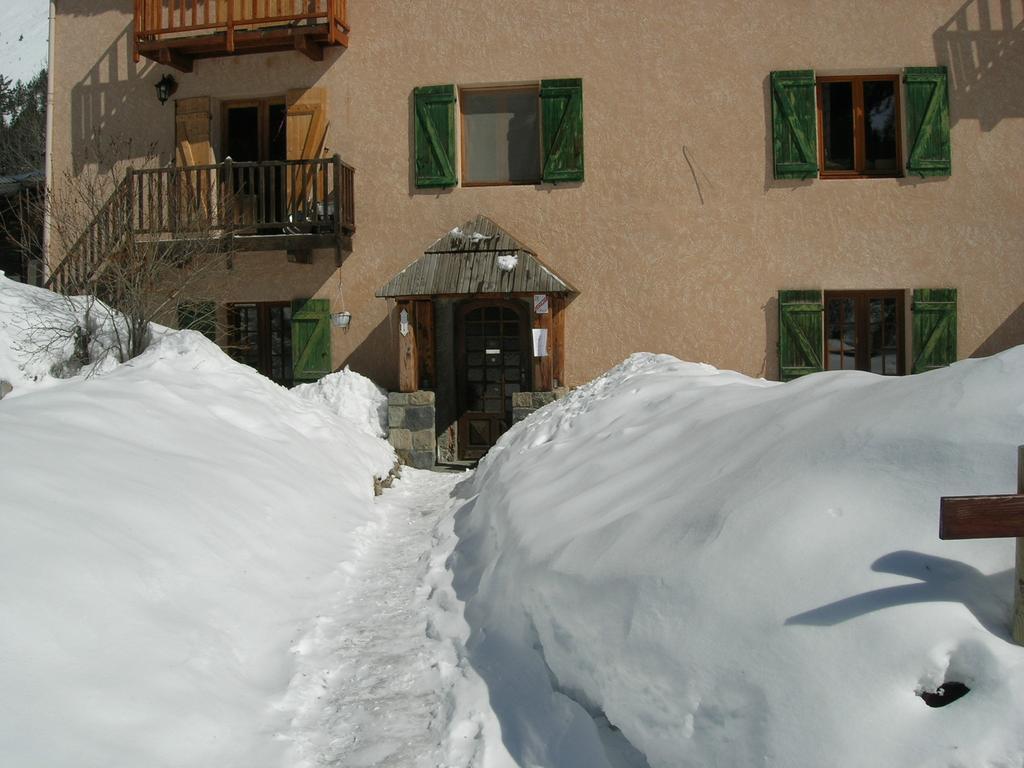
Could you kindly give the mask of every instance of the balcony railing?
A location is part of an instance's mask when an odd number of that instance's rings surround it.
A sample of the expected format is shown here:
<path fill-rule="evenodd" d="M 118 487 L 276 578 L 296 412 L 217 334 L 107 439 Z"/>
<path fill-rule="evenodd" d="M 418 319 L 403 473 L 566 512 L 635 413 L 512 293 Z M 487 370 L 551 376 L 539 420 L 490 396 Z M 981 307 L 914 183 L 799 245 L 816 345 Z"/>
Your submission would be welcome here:
<path fill-rule="evenodd" d="M 191 71 L 193 61 L 198 58 L 295 49 L 316 60 L 321 60 L 324 46 L 348 46 L 347 0 L 135 0 L 134 56 L 137 62 L 142 55 L 160 63 Z"/>
<path fill-rule="evenodd" d="M 232 251 L 280 250 L 309 255 L 314 248 L 335 247 L 338 263 L 355 230 L 354 170 L 336 155 L 332 158 L 261 162 L 226 162 L 208 165 L 130 170 L 53 272 L 46 286 L 65 293 L 89 290 L 89 282 L 106 261 L 125 247 L 125 240 L 172 245 L 176 240 L 201 238 L 229 241 Z"/>

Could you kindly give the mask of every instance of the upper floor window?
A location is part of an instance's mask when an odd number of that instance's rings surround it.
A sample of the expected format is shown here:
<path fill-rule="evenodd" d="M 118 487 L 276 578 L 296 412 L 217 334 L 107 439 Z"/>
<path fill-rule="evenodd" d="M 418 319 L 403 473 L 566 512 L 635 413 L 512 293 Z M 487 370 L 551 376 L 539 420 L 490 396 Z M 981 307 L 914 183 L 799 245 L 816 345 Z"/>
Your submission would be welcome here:
<path fill-rule="evenodd" d="M 900 75 L 816 76 L 813 70 L 772 71 L 770 78 L 771 100 L 773 175 L 775 179 L 849 178 L 914 176 L 949 176 L 951 172 L 950 117 L 946 67 L 907 67 Z M 906 135 L 906 149 L 901 145 Z"/>
<path fill-rule="evenodd" d="M 538 183 L 541 178 L 540 155 L 539 88 L 534 86 L 508 87 L 493 89 L 461 89 L 459 96 L 462 118 L 462 180 L 464 185 Z"/>
<path fill-rule="evenodd" d="M 463 186 L 573 182 L 584 181 L 582 80 L 578 79 L 556 79 L 529 85 L 458 89 L 453 85 L 417 87 L 413 95 L 414 125 L 414 183 L 417 188 L 440 188 L 457 186 L 461 177 Z M 456 102 L 459 102 L 460 120 L 455 117 Z"/>
<path fill-rule="evenodd" d="M 818 121 L 821 138 L 819 145 L 819 164 L 821 178 L 861 176 L 900 176 L 901 170 L 898 75 L 874 75 L 853 77 L 831 76 L 817 77 L 817 97 Z"/>

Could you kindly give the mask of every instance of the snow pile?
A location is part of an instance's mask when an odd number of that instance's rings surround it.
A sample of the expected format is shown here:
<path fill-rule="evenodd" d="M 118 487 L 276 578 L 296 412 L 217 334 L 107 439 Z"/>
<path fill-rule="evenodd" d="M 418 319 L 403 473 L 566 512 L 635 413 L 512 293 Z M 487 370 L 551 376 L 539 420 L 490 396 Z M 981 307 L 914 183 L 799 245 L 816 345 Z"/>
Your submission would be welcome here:
<path fill-rule="evenodd" d="M 116 365 L 115 356 L 109 351 L 116 347 L 116 330 L 113 326 L 114 313 L 99 301 L 89 297 L 65 297 L 44 289 L 12 281 L 0 273 L 0 378 L 14 385 L 13 396 L 55 384 L 57 379 L 77 374 L 90 374 L 112 369 Z M 90 362 L 83 370 L 75 361 L 75 327 L 88 330 Z M 167 330 L 153 325 L 153 335 L 158 336 Z"/>
<path fill-rule="evenodd" d="M 377 386 L 368 378 L 346 368 L 324 377 L 313 383 L 295 386 L 290 392 L 304 400 L 319 403 L 334 413 L 348 420 L 365 433 L 375 437 L 385 438 L 387 434 L 387 411 L 388 403 L 386 390 Z"/>
<path fill-rule="evenodd" d="M 361 542 L 356 531 L 376 521 L 372 477 L 387 474 L 395 458 L 390 447 L 229 359 L 197 332 L 167 333 L 142 356 L 99 375 L 57 381 L 0 401 L 0 520 L 4 521 L 0 544 L 0 750 L 5 766 L 264 766 L 281 764 L 291 736 L 291 719 L 299 705 L 286 695 L 300 662 L 295 644 L 342 589 Z M 3 376 L 21 356 L 7 348 L 9 332 L 0 343 Z"/>
<path fill-rule="evenodd" d="M 518 263 L 518 253 L 511 253 L 509 254 L 500 254 L 497 258 L 497 263 L 498 269 L 504 272 L 510 272 L 514 270 Z"/>
<path fill-rule="evenodd" d="M 458 514 L 454 581 L 473 631 L 469 657 L 487 681 L 506 745 L 518 764 L 588 768 L 635 766 L 971 766 L 1024 764 L 1024 649 L 1009 643 L 1013 540 L 939 541 L 937 504 L 941 495 L 1013 493 L 1016 485 L 1016 445 L 1024 442 L 1024 347 L 991 358 L 966 361 L 926 375 L 888 379 L 859 373 L 819 374 L 783 386 L 663 356 L 639 355 L 511 429 L 460 491 L 468 500 Z M 918 695 L 951 680 L 971 688 L 965 697 L 943 708 L 930 709 Z"/>

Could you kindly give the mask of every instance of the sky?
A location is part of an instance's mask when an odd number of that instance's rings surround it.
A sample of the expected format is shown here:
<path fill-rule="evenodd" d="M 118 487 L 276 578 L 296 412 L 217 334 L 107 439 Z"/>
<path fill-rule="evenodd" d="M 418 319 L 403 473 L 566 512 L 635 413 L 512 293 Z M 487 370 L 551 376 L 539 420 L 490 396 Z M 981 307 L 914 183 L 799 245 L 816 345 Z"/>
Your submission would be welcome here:
<path fill-rule="evenodd" d="M 28 80 L 46 65 L 48 28 L 48 0 L 4 0 L 0 5 L 0 74 L 13 80 Z"/>

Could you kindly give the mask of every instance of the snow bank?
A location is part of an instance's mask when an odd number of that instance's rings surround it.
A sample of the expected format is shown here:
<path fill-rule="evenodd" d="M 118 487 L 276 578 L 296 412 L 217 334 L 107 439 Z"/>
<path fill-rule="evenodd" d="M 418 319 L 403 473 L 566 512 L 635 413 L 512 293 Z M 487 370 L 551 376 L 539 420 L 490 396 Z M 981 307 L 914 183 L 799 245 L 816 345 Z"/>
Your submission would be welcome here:
<path fill-rule="evenodd" d="M 368 378 L 346 368 L 324 377 L 313 383 L 296 386 L 290 391 L 296 396 L 305 400 L 319 403 L 338 415 L 348 420 L 365 433 L 375 437 L 385 438 L 387 434 L 387 393 Z"/>
<path fill-rule="evenodd" d="M 14 766 L 280 766 L 293 713 L 282 703 L 296 667 L 293 646 L 346 583 L 346 563 L 357 557 L 358 530 L 377 518 L 372 499 L 373 476 L 387 474 L 395 458 L 389 446 L 232 361 L 198 333 L 169 333 L 142 356 L 101 375 L 70 379 L 0 400 L 0 606 L 0 762 Z M 6 347 L 9 335 L 0 341 L 0 363 L 6 376 L 21 356 Z"/>
<path fill-rule="evenodd" d="M 117 365 L 116 353 L 118 335 L 113 324 L 119 315 L 92 297 L 65 297 L 45 289 L 12 281 L 0 273 L 0 378 L 13 385 L 12 397 L 59 383 L 61 379 L 79 375 L 89 375 L 110 370 Z M 91 362 L 83 368 L 75 362 L 75 340 L 73 330 L 76 326 L 89 331 Z M 153 337 L 158 338 L 169 330 L 157 325 L 151 325 Z"/>
<path fill-rule="evenodd" d="M 1024 765 L 1024 649 L 1009 643 L 1008 619 L 1012 597 L 1013 540 L 942 542 L 937 537 L 940 495 L 1013 493 L 1016 485 L 1016 445 L 1024 442 L 1024 347 L 923 375 L 891 379 L 856 373 L 815 375 L 783 386 L 662 356 L 638 355 L 510 430 L 460 491 L 468 500 L 457 516 L 456 584 L 473 631 L 468 651 L 487 681 L 506 745 L 519 764 L 587 768 L 630 766 L 1003 766 Z M 967 683 L 971 693 L 945 708 L 929 709 L 915 693 L 951 680 Z"/>

